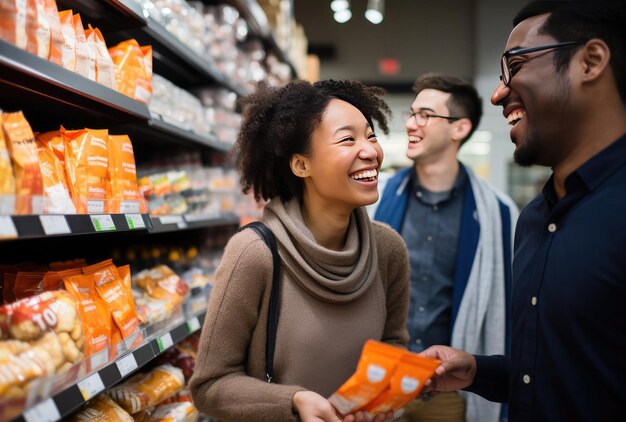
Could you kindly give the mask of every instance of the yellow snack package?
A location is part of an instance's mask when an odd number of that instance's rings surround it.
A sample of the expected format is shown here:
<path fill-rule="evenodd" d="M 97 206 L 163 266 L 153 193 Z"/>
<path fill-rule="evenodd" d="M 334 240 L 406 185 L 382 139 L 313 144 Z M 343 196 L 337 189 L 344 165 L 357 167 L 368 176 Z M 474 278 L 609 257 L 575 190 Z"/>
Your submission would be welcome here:
<path fill-rule="evenodd" d="M 2 0 L 0 3 L 0 38 L 22 49 L 26 49 L 27 43 L 26 23 L 27 9 L 27 0 Z"/>
<path fill-rule="evenodd" d="M 63 38 L 63 46 L 61 52 L 61 65 L 66 69 L 73 71 L 75 71 L 76 65 L 76 35 L 74 27 L 73 16 L 72 10 L 67 10 L 65 11 L 60 11 L 58 15 L 61 27 L 61 31 Z"/>
<path fill-rule="evenodd" d="M 97 212 L 104 212 L 104 202 L 106 198 L 106 192 L 108 165 L 108 131 L 87 129 L 70 131 L 61 127 L 61 132 L 65 141 L 65 166 L 69 189 L 76 206 L 78 213 Z"/>
<path fill-rule="evenodd" d="M 142 208 L 143 199 L 140 195 L 137 183 L 136 167 L 135 162 L 133 148 L 130 138 L 126 135 L 109 135 L 109 170 L 108 175 L 109 197 L 111 205 L 110 212 L 114 213 L 139 212 L 145 211 L 145 204 Z"/>
<path fill-rule="evenodd" d="M 418 396 L 427 380 L 432 377 L 436 369 L 442 363 L 438 360 L 426 358 L 412 353 L 407 353 L 401 357 L 390 381 L 389 386 L 372 401 L 363 408 L 371 418 L 380 413 L 392 411 L 396 412 L 409 402 Z"/>
<path fill-rule="evenodd" d="M 51 36 L 49 22 L 45 9 L 45 0 L 27 0 L 27 16 L 26 21 L 27 43 L 27 50 L 33 54 L 45 59 L 48 59 L 50 52 L 50 48 Z"/>
<path fill-rule="evenodd" d="M 38 152 L 41 174 L 42 172 L 44 196 L 48 199 L 46 199 L 44 211 L 47 213 L 58 214 L 74 214 L 76 211 L 73 203 L 70 197 L 64 165 L 57 157 L 45 141 L 41 141 L 43 135 L 36 135 L 38 146 Z M 51 132 L 52 135 L 62 139 L 60 132 Z"/>
<path fill-rule="evenodd" d="M 5 137 L 10 154 L 12 158 L 16 187 L 16 197 L 15 214 L 31 214 L 33 210 L 32 203 L 33 196 L 39 196 L 43 195 L 43 185 L 42 174 L 40 168 L 37 146 L 31 127 L 21 111 L 15 113 L 3 113 L 3 127 Z"/>
<path fill-rule="evenodd" d="M 406 350 L 373 340 L 368 340 L 364 346 L 355 373 L 328 399 L 338 411 L 344 415 L 355 412 L 365 406 L 387 388 L 401 356 L 408 353 Z"/>

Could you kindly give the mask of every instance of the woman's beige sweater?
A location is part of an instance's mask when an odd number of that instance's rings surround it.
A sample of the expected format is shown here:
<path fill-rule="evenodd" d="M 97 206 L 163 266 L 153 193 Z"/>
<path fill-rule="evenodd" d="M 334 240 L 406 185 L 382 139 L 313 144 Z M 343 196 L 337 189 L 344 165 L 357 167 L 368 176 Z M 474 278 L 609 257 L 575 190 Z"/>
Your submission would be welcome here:
<path fill-rule="evenodd" d="M 403 239 L 388 226 L 369 220 L 363 209 L 356 210 L 351 221 L 345 250 L 336 252 L 319 247 L 304 224 L 296 203 L 277 204 L 272 201 L 265 210 L 264 219 L 277 238 L 281 260 L 281 303 L 274 361 L 274 379 L 270 385 L 265 380 L 265 358 L 266 328 L 273 268 L 270 250 L 253 230 L 245 230 L 233 236 L 226 247 L 223 259 L 218 269 L 202 332 L 195 370 L 190 383 L 195 405 L 201 412 L 223 421 L 296 421 L 291 399 L 297 391 L 313 390 L 328 398 L 354 371 L 365 339 L 373 339 L 404 346 L 408 340 L 406 321 L 409 297 L 408 257 Z"/>

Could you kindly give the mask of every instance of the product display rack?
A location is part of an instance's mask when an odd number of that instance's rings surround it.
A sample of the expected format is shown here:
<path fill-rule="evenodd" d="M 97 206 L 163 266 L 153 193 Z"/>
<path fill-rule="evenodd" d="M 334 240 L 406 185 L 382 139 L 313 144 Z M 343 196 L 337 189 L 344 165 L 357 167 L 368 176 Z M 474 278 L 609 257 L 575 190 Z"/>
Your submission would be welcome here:
<path fill-rule="evenodd" d="M 126 133 L 143 148 L 136 149 L 136 159 L 141 160 L 140 151 L 157 146 L 190 148 L 220 155 L 228 153 L 233 145 L 221 142 L 212 135 L 198 134 L 178 127 L 172 122 L 150 112 L 146 105 L 12 45 L 0 39 L 0 108 L 6 111 L 23 110 L 35 131 L 56 130 L 61 124 L 68 128 L 83 127 L 106 127 L 115 133 Z M 4 261 L 42 260 L 63 257 L 70 259 L 80 255 L 86 245 L 96 251 L 105 249 L 118 242 L 144 242 L 149 245 L 153 233 L 155 238 L 172 237 L 184 230 L 199 232 L 222 227 L 237 229 L 239 217 L 233 214 L 205 216 L 199 215 L 176 215 L 154 216 L 135 212 L 122 214 L 38 215 L 14 215 L 0 214 L 0 240 Z M 177 313 L 166 321 L 146 327 L 141 331 L 142 341 L 129 349 L 123 341 L 118 346 L 117 358 L 113 359 L 92 356 L 78 364 L 84 366 L 79 375 L 63 373 L 46 380 L 36 380 L 38 394 L 31 394 L 23 413 L 14 420 L 32 422 L 56 421 L 71 414 L 94 396 L 129 377 L 133 372 L 154 360 L 164 351 L 200 329 L 206 310 L 206 289 L 193 288 L 189 299 Z M 81 13 L 85 25 L 89 23 L 100 28 L 109 46 L 135 35 L 140 43 L 153 46 L 154 72 L 168 78 L 172 73 L 177 77 L 170 80 L 182 87 L 221 86 L 243 96 L 249 92 L 220 73 L 214 65 L 196 54 L 149 17 L 144 17 L 140 7 L 133 0 L 56 0 L 59 8 Z M 261 29 L 254 15 L 261 9 L 255 1 L 245 0 L 238 7 L 257 36 L 263 36 L 265 46 L 287 61 L 274 42 L 269 28 Z"/>

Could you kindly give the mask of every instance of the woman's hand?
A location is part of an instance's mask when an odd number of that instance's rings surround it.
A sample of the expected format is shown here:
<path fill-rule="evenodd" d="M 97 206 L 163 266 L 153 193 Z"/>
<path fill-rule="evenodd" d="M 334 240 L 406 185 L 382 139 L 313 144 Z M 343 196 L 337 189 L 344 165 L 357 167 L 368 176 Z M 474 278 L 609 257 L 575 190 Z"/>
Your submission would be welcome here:
<path fill-rule="evenodd" d="M 293 408 L 297 411 L 302 422 L 343 422 L 338 413 L 327 399 L 316 393 L 311 391 L 300 391 L 293 395 Z"/>
<path fill-rule="evenodd" d="M 356 413 L 347 415 L 343 418 L 342 422 L 364 422 L 368 420 L 365 417 L 365 413 L 361 411 L 357 411 Z M 394 413 L 395 412 L 391 411 L 386 413 L 381 413 L 375 416 L 372 422 L 386 422 L 394 420 Z"/>

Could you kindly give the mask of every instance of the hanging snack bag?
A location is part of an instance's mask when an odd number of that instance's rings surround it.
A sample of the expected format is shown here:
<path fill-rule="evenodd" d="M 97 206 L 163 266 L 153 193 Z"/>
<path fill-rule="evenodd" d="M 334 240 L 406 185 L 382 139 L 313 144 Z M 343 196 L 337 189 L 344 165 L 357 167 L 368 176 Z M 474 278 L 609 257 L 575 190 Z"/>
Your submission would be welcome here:
<path fill-rule="evenodd" d="M 77 212 L 82 213 L 94 212 L 99 213 L 104 212 L 104 203 L 106 199 L 106 191 L 108 164 L 108 130 L 92 130 L 88 129 L 69 131 L 61 128 L 61 132 L 65 141 L 65 167 L 71 196 L 76 204 Z"/>
<path fill-rule="evenodd" d="M 27 50 L 33 54 L 45 59 L 48 59 L 50 52 L 50 48 L 51 36 L 49 23 L 47 15 L 45 11 L 45 0 L 27 0 L 27 17 L 26 21 L 27 41 Z"/>
<path fill-rule="evenodd" d="M 338 411 L 344 415 L 354 412 L 360 409 L 381 393 L 387 386 L 401 356 L 407 353 L 405 350 L 380 342 L 369 340 L 364 345 L 355 373 L 328 399 Z"/>
<path fill-rule="evenodd" d="M 115 68 L 102 34 L 98 28 L 94 28 L 89 24 L 89 29 L 85 30 L 85 34 L 87 41 L 91 48 L 96 54 L 96 81 L 112 89 L 116 89 Z"/>
<path fill-rule="evenodd" d="M 38 153 L 43 182 L 44 196 L 46 197 L 45 206 L 45 212 L 55 214 L 74 214 L 76 211 L 70 196 L 64 165 L 62 161 L 58 159 L 48 144 L 47 140 L 51 138 L 62 141 L 62 135 L 57 131 L 36 135 L 38 146 Z"/>
<path fill-rule="evenodd" d="M 22 49 L 26 49 L 27 45 L 26 20 L 27 18 L 27 0 L 0 0 L 0 38 Z"/>
<path fill-rule="evenodd" d="M 109 135 L 109 163 L 108 184 L 110 191 L 109 197 L 112 204 L 112 208 L 111 212 L 118 213 L 132 213 L 145 212 L 145 205 L 142 207 L 143 199 L 139 194 L 137 182 L 136 168 L 132 143 L 127 135 Z"/>
<path fill-rule="evenodd" d="M 418 396 L 426 381 L 434 375 L 435 369 L 442 363 L 438 360 L 426 358 L 412 353 L 407 353 L 401 357 L 394 373 L 392 376 L 388 387 L 371 402 L 365 406 L 363 410 L 366 411 L 369 417 L 373 417 L 378 414 L 392 411 L 396 412 L 409 402 Z"/>
<path fill-rule="evenodd" d="M 44 0 L 45 4 L 44 12 L 47 18 L 50 30 L 50 51 L 48 59 L 55 64 L 62 65 L 62 52 L 64 41 L 64 39 L 61 27 L 58 11 L 55 0 Z"/>
<path fill-rule="evenodd" d="M 76 33 L 74 27 L 73 14 L 72 10 L 68 10 L 64 11 L 60 11 L 58 14 L 61 27 L 61 31 L 63 38 L 63 44 L 61 52 L 61 65 L 66 69 L 73 71 L 76 69 Z"/>
<path fill-rule="evenodd" d="M 15 214 L 31 214 L 33 211 L 33 197 L 43 195 L 43 183 L 36 142 L 31 128 L 21 111 L 16 113 L 3 113 L 3 125 L 4 133 L 8 148 L 13 162 L 13 166 L 16 185 L 16 197 Z"/>
<path fill-rule="evenodd" d="M 80 14 L 73 15 L 73 21 L 76 40 L 76 64 L 75 71 L 81 75 L 91 80 L 96 81 L 96 52 L 87 41 L 84 30 Z"/>

